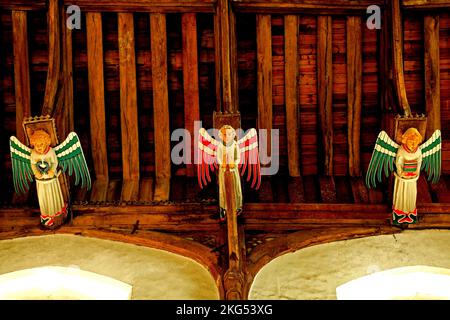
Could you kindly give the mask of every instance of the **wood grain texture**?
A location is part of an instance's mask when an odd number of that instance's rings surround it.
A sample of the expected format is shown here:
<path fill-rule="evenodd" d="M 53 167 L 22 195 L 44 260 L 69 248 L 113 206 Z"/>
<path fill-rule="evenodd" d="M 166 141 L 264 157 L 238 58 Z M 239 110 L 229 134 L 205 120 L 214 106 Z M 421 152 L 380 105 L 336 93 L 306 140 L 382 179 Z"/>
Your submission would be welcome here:
<path fill-rule="evenodd" d="M 61 104 L 61 108 L 56 116 L 56 121 L 59 135 L 63 137 L 67 136 L 70 132 L 74 131 L 74 97 L 73 74 L 73 37 L 72 30 L 66 27 L 66 19 L 61 19 L 62 41 L 62 78 L 64 94 L 63 95 L 63 103 Z M 67 15 L 64 7 L 61 7 L 61 13 L 62 17 L 66 17 Z"/>
<path fill-rule="evenodd" d="M 400 5 L 400 0 L 390 0 L 391 5 L 392 19 L 392 39 L 393 61 L 393 73 L 395 88 L 395 94 L 398 104 L 400 108 L 403 112 L 405 116 L 411 116 L 411 111 L 410 106 L 408 101 L 406 93 L 404 73 L 403 64 L 403 38 L 402 15 Z"/>
<path fill-rule="evenodd" d="M 168 200 L 170 191 L 171 162 L 170 155 L 170 139 L 169 116 L 168 90 L 167 71 L 167 47 L 166 16 L 163 14 L 150 14 L 151 43 L 152 63 L 152 71 L 154 111 L 155 133 L 154 141 L 155 149 L 155 169 L 156 181 L 154 197 L 155 200 Z"/>
<path fill-rule="evenodd" d="M 427 121 L 427 137 L 430 137 L 436 129 L 441 129 L 441 110 L 440 105 L 441 101 L 440 90 L 440 64 L 439 31 L 439 15 L 426 15 L 424 18 L 424 49 L 425 85 L 425 97 Z"/>
<path fill-rule="evenodd" d="M 120 69 L 120 98 L 121 120 L 122 150 L 123 184 L 122 189 L 121 200 L 126 201 L 133 201 L 138 199 L 139 195 L 139 178 L 140 174 L 139 165 L 138 119 L 137 100 L 135 46 L 133 14 L 127 13 L 118 13 L 118 20 L 119 53 Z"/>
<path fill-rule="evenodd" d="M 0 0 L 0 9 L 9 10 L 15 10 L 19 11 L 32 10 L 45 9 L 46 5 L 46 1 L 42 0 Z"/>
<path fill-rule="evenodd" d="M 406 9 L 446 9 L 450 8 L 450 1 L 448 0 L 402 0 L 402 6 Z"/>
<path fill-rule="evenodd" d="M 374 5 L 384 6 L 384 1 L 380 0 L 354 0 L 350 1 L 346 0 L 340 0 L 334 1 L 330 0 L 326 1 L 320 0 L 293 0 L 295 1 L 283 0 L 268 1 L 262 0 L 232 0 L 233 7 L 238 11 L 244 12 L 265 13 L 283 13 L 287 14 L 311 12 L 312 13 L 328 14 L 361 13 L 365 13 L 368 6 L 376 4 Z"/>
<path fill-rule="evenodd" d="M 49 38 L 48 53 L 48 67 L 46 85 L 43 104 L 41 113 L 44 115 L 54 116 L 56 106 L 61 68 L 61 29 L 59 0 L 49 0 L 48 5 L 47 18 Z"/>
<path fill-rule="evenodd" d="M 285 27 L 285 94 L 286 116 L 287 143 L 289 175 L 293 177 L 299 177 L 301 173 L 300 170 L 300 155 L 299 148 L 300 144 L 299 125 L 298 94 L 298 47 L 298 18 L 294 15 L 288 15 L 284 17 Z"/>
<path fill-rule="evenodd" d="M 98 0 L 94 1 L 90 0 L 64 0 L 65 5 L 78 5 L 82 11 L 109 12 L 142 12 L 155 13 L 200 12 L 214 12 L 216 0 L 185 0 L 181 1 L 173 0 L 134 0 L 130 1 L 124 0 Z"/>
<path fill-rule="evenodd" d="M 14 50 L 14 73 L 16 116 L 16 135 L 19 140 L 23 142 L 26 142 L 23 126 L 22 126 L 24 118 L 31 116 L 31 105 L 30 82 L 29 50 L 28 45 L 28 33 L 27 12 L 23 11 L 12 11 L 13 46 Z"/>
<path fill-rule="evenodd" d="M 267 155 L 270 156 L 271 150 L 271 136 L 270 131 L 273 125 L 272 94 L 272 76 L 273 72 L 272 63 L 272 48 L 271 15 L 257 15 L 256 20 L 257 48 L 257 90 L 258 112 L 258 129 L 267 129 Z"/>
<path fill-rule="evenodd" d="M 218 0 L 217 5 L 217 19 L 219 33 L 220 45 L 215 57 L 220 58 L 220 65 L 221 69 L 220 73 L 221 77 L 220 82 L 221 82 L 222 104 L 222 110 L 226 112 L 231 112 L 236 111 L 236 104 L 233 100 L 234 95 L 233 91 L 231 63 L 232 63 L 231 57 L 232 51 L 231 53 L 232 46 L 231 41 L 235 36 L 230 34 L 234 29 L 230 27 L 230 13 L 229 2 L 226 0 Z"/>
<path fill-rule="evenodd" d="M 348 104 L 347 109 L 349 161 L 349 174 L 353 177 L 361 175 L 360 147 L 361 125 L 362 90 L 362 34 L 361 30 L 362 24 L 361 17 L 352 16 L 347 18 L 347 23 L 346 27 L 347 31 L 347 100 Z"/>
<path fill-rule="evenodd" d="M 318 103 L 320 118 L 323 145 L 324 163 L 324 175 L 333 175 L 333 125 L 332 102 L 333 79 L 332 64 L 332 18 L 329 16 L 319 16 L 317 21 L 318 25 L 317 32 L 318 32 L 317 45 L 317 85 Z"/>
<path fill-rule="evenodd" d="M 194 122 L 200 120 L 198 69 L 197 31 L 197 21 L 195 13 L 189 13 L 185 14 L 182 14 L 182 37 L 183 59 L 184 114 L 184 119 L 185 129 L 187 129 L 190 134 L 191 140 L 190 156 L 191 164 L 186 164 L 186 174 L 191 177 L 196 175 L 194 161 L 194 151 L 197 150 L 196 140 L 197 132 L 195 132 Z"/>
<path fill-rule="evenodd" d="M 88 73 L 90 112 L 90 121 L 91 143 L 92 156 L 96 180 L 103 182 L 94 182 L 93 189 L 91 196 L 91 201 L 105 201 L 107 196 L 107 192 L 109 176 L 108 169 L 107 144 L 106 136 L 105 113 L 104 79 L 103 56 L 103 43 L 102 20 L 101 13 L 94 13 L 88 12 L 86 15 L 87 41 Z"/>

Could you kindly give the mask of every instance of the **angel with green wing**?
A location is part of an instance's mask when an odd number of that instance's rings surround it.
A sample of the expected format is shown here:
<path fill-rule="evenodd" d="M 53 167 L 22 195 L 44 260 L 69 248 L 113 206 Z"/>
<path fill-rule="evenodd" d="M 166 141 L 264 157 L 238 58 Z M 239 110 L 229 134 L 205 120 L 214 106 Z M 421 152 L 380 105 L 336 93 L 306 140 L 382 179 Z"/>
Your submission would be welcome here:
<path fill-rule="evenodd" d="M 12 164 L 14 185 L 16 193 L 26 193 L 29 189 L 29 185 L 35 177 L 40 210 L 41 214 L 40 217 L 42 225 L 49 228 L 54 228 L 64 221 L 68 213 L 68 203 L 64 199 L 58 176 L 68 171 L 69 175 L 75 174 L 75 186 L 81 182 L 82 187 L 90 189 L 91 185 L 91 180 L 79 138 L 76 133 L 71 132 L 64 142 L 53 148 L 51 146 L 51 136 L 44 130 L 40 129 L 33 132 L 30 137 L 30 148 L 23 144 L 13 135 L 10 139 L 10 148 Z"/>
<path fill-rule="evenodd" d="M 383 170 L 387 178 L 393 170 L 394 171 L 395 179 L 393 199 L 393 223 L 399 225 L 417 223 L 417 217 L 416 199 L 417 195 L 417 181 L 420 174 L 420 170 L 426 170 L 429 180 L 435 183 L 439 180 L 441 172 L 441 134 L 440 130 L 436 130 L 431 137 L 426 142 L 420 145 L 424 139 L 416 128 L 410 128 L 405 131 L 401 137 L 401 145 L 399 145 L 391 139 L 385 131 L 381 131 L 377 139 L 366 177 L 366 183 L 368 187 L 375 187 L 377 182 L 381 182 Z"/>

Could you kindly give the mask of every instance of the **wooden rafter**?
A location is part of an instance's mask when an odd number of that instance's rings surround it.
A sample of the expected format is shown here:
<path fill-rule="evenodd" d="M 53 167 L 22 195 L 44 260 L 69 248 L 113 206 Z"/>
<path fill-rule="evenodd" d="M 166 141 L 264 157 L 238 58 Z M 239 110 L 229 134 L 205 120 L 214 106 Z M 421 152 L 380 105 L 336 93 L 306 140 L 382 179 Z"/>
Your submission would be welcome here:
<path fill-rule="evenodd" d="M 120 66 L 120 99 L 121 121 L 122 147 L 122 156 L 123 182 L 121 198 L 124 201 L 131 201 L 138 200 L 139 194 L 139 178 L 140 174 L 139 163 L 138 121 L 137 98 L 136 69 L 134 26 L 133 14 L 129 13 L 118 13 L 118 20 L 119 54 Z"/>
<path fill-rule="evenodd" d="M 168 200 L 170 189 L 171 166 L 170 151 L 170 139 L 169 116 L 167 69 L 167 53 L 166 18 L 164 14 L 150 14 L 151 36 L 152 68 L 153 97 L 154 105 L 153 104 L 155 127 L 155 158 L 156 180 L 154 196 L 154 200 Z"/>
<path fill-rule="evenodd" d="M 440 105 L 441 101 L 440 92 L 440 70 L 439 25 L 439 15 L 426 15 L 424 18 L 424 37 L 425 41 L 424 48 L 425 86 L 425 97 L 427 121 L 427 137 L 430 137 L 435 130 L 441 128 L 441 110 Z"/>
<path fill-rule="evenodd" d="M 13 46 L 14 54 L 14 70 L 15 92 L 16 116 L 16 135 L 20 141 L 26 141 L 24 130 L 22 125 L 24 118 L 31 116 L 31 105 L 30 82 L 30 73 L 29 60 L 27 12 L 25 11 L 12 11 Z"/>
<path fill-rule="evenodd" d="M 295 15 L 288 15 L 284 17 L 285 23 L 285 80 L 286 114 L 286 126 L 288 143 L 289 163 L 289 175 L 293 177 L 300 177 L 300 156 L 299 151 L 300 143 L 299 126 L 298 93 L 298 17 Z"/>
<path fill-rule="evenodd" d="M 317 72 L 318 82 L 317 80 L 318 103 L 322 135 L 324 160 L 324 175 L 333 175 L 333 127 L 332 104 L 333 77 L 332 62 L 332 20 L 331 16 L 318 16 L 318 31 L 317 45 Z"/>
<path fill-rule="evenodd" d="M 190 133 L 191 141 L 190 155 L 191 163 L 186 166 L 188 176 L 195 176 L 195 167 L 192 163 L 194 158 L 194 150 L 198 150 L 195 144 L 197 132 L 195 132 L 194 122 L 200 120 L 199 93 L 198 62 L 197 37 L 197 19 L 195 13 L 182 14 L 182 34 L 183 56 L 183 60 L 184 112 L 184 119 L 185 127 L 188 131 Z"/>
<path fill-rule="evenodd" d="M 96 180 L 95 180 L 91 194 L 91 201 L 105 201 L 107 196 L 107 191 L 109 179 L 107 149 L 105 114 L 104 77 L 103 60 L 103 44 L 102 21 L 101 13 L 95 13 L 88 12 L 86 15 L 87 40 L 88 72 L 90 111 L 90 121 L 91 143 L 92 156 Z"/>
<path fill-rule="evenodd" d="M 348 108 L 347 106 L 348 132 L 349 162 L 349 172 L 350 176 L 361 176 L 360 152 L 361 118 L 362 96 L 362 24 L 361 17 L 352 16 L 347 18 L 347 94 Z"/>
<path fill-rule="evenodd" d="M 405 116 L 411 116 L 411 111 L 410 106 L 407 98 L 406 91 L 404 75 L 403 62 L 403 38 L 402 17 L 400 5 L 400 0 L 391 0 L 390 3 L 391 3 L 392 25 L 392 39 L 393 61 L 393 73 L 395 88 L 395 93 L 398 104 L 400 108 L 404 113 Z"/>

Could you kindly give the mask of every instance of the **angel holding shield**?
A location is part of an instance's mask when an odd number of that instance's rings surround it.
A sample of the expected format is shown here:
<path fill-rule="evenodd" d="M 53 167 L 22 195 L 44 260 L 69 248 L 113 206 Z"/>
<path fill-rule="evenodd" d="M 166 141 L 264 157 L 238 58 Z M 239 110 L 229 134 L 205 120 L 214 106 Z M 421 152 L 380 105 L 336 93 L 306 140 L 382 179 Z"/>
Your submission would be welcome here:
<path fill-rule="evenodd" d="M 398 225 L 405 224 L 417 223 L 417 210 L 416 206 L 417 190 L 417 181 L 420 174 L 420 170 L 426 170 L 428 175 L 428 179 L 435 183 L 439 180 L 441 169 L 441 134 L 440 130 L 436 130 L 431 137 L 425 143 L 421 145 L 423 138 L 419 131 L 414 127 L 410 127 L 401 135 L 401 145 L 399 145 L 390 138 L 385 131 L 381 131 L 379 135 L 370 161 L 366 178 L 366 183 L 369 187 L 376 186 L 376 181 L 381 182 L 383 169 L 387 177 L 392 170 L 395 176 L 392 212 L 393 223 Z M 396 170 L 394 170 L 394 163 Z"/>
<path fill-rule="evenodd" d="M 33 181 L 32 176 L 34 175 L 36 182 L 37 193 L 41 215 L 41 224 L 48 228 L 53 228 L 61 225 L 68 213 L 68 204 L 63 195 L 58 177 L 62 173 L 68 171 L 69 175 L 75 174 L 75 185 L 78 185 L 81 179 L 82 187 L 91 188 L 91 180 L 79 139 L 76 133 L 71 132 L 64 142 L 54 148 L 51 147 L 51 135 L 42 128 L 33 132 L 29 138 L 32 149 L 23 144 L 13 135 L 10 139 L 10 147 L 12 163 L 14 185 L 16 193 L 23 193 L 28 191 L 29 187 L 28 183 Z M 57 170 L 61 167 L 61 171 Z"/>
<path fill-rule="evenodd" d="M 203 127 L 199 131 L 198 153 L 199 157 L 198 170 L 198 181 L 201 188 L 211 181 L 210 174 L 210 169 L 213 173 L 217 168 L 218 172 L 219 195 L 220 221 L 224 220 L 228 211 L 226 198 L 232 191 L 234 194 L 236 213 L 238 216 L 242 211 L 242 192 L 240 176 L 244 174 L 247 168 L 247 182 L 253 177 L 252 187 L 258 190 L 261 180 L 260 166 L 258 148 L 258 137 L 255 129 L 250 129 L 248 133 L 241 139 L 236 141 L 236 132 L 234 128 L 229 125 L 225 125 L 220 128 L 219 135 L 220 142 L 211 137 Z M 232 183 L 231 190 L 227 190 L 225 182 L 225 172 L 228 171 L 232 173 Z"/>

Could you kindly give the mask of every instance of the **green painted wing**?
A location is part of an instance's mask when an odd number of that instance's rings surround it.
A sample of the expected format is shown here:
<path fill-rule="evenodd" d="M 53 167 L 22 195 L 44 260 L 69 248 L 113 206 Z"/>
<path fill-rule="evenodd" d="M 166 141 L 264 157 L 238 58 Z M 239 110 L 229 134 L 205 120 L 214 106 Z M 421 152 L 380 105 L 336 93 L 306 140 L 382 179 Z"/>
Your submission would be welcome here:
<path fill-rule="evenodd" d="M 68 170 L 68 174 L 71 175 L 75 174 L 75 185 L 77 185 L 81 182 L 81 186 L 89 190 L 91 187 L 91 180 L 90 175 L 83 152 L 78 135 L 74 132 L 71 132 L 66 139 L 66 140 L 56 147 L 54 149 L 58 159 L 59 165 L 64 173 Z"/>
<path fill-rule="evenodd" d="M 428 176 L 428 180 L 433 183 L 437 183 L 440 177 L 441 171 L 441 142 L 442 142 L 440 130 L 436 130 L 430 138 L 424 143 L 420 147 L 422 154 L 422 161 L 421 170 L 425 170 Z"/>
<path fill-rule="evenodd" d="M 29 185 L 33 180 L 33 174 L 31 166 L 31 149 L 30 149 L 19 141 L 15 136 L 10 136 L 10 150 L 12 166 L 14 187 L 16 193 L 26 193 L 29 189 Z"/>
<path fill-rule="evenodd" d="M 376 183 L 382 181 L 382 176 L 383 170 L 386 177 L 394 170 L 394 165 L 399 145 L 392 140 L 385 131 L 381 131 L 378 136 L 369 165 L 368 170 L 366 177 L 366 184 L 369 188 L 376 187 Z"/>

